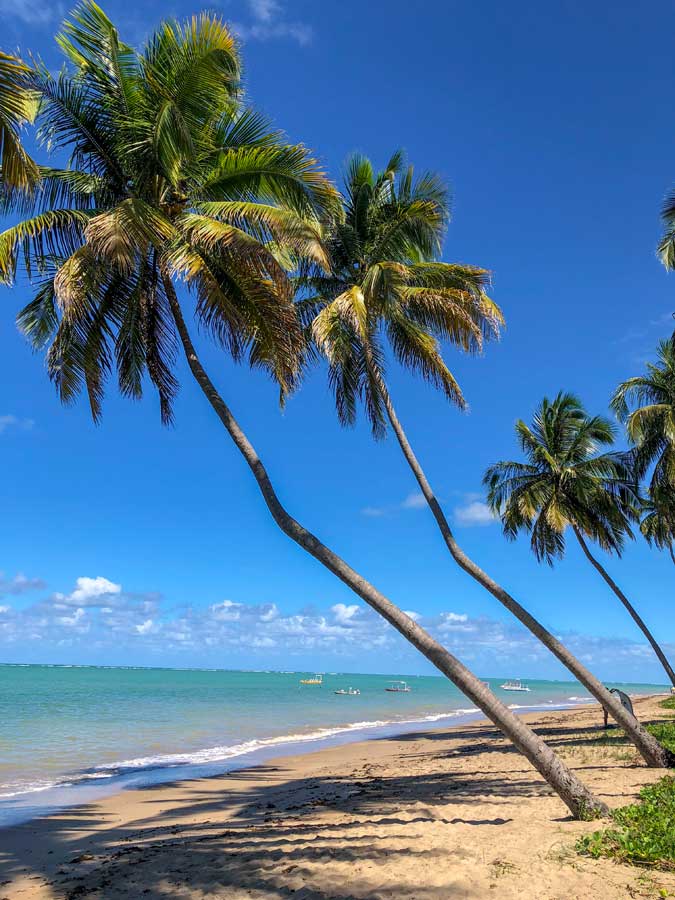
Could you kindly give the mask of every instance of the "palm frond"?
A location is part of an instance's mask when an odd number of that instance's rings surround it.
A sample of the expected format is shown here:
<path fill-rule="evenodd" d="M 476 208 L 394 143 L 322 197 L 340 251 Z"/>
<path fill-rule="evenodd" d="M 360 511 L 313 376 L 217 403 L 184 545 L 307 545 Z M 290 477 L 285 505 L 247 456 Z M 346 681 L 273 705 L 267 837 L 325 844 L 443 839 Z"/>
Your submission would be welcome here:
<path fill-rule="evenodd" d="M 38 180 L 38 171 L 35 163 L 28 154 L 21 143 L 21 129 L 27 123 L 32 122 L 37 111 L 36 97 L 31 88 L 30 78 L 31 70 L 25 63 L 16 57 L 0 52 L 0 187 L 3 193 L 10 196 L 15 192 L 21 193 L 30 192 L 35 186 Z"/>

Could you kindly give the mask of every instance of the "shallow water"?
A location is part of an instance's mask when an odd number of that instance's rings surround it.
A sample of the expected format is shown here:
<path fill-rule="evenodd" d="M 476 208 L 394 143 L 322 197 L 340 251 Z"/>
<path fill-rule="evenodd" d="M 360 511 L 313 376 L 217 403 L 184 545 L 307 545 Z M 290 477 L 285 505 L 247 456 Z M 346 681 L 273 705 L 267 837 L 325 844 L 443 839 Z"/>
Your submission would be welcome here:
<path fill-rule="evenodd" d="M 324 674 L 322 686 L 299 684 L 308 673 L 297 673 L 46 666 L 0 666 L 0 823 L 18 808 L 49 806 L 55 797 L 64 798 L 72 785 L 122 786 L 160 780 L 190 774 L 184 767 L 199 767 L 199 774 L 216 772 L 266 756 L 277 755 L 309 742 L 335 743 L 473 717 L 478 711 L 448 680 L 432 676 L 407 677 L 411 693 L 388 693 L 384 689 L 394 676 Z M 578 682 L 529 681 L 530 693 L 508 693 L 498 687 L 505 679 L 487 679 L 497 695 L 516 709 L 575 705 L 590 700 Z M 618 686 L 632 694 L 648 694 L 667 690 L 663 685 L 623 684 Z M 337 696 L 334 690 L 351 686 L 360 690 L 359 696 Z"/>

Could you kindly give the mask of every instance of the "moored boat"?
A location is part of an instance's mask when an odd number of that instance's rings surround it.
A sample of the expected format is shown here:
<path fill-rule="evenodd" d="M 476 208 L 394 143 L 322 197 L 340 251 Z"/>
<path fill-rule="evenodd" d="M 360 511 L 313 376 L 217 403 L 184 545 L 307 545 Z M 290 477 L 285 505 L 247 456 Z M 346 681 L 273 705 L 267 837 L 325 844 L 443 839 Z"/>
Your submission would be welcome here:
<path fill-rule="evenodd" d="M 507 691 L 520 692 L 530 692 L 530 688 L 520 680 L 509 680 L 500 686 L 503 690 Z"/>
<path fill-rule="evenodd" d="M 393 692 L 410 692 L 411 690 L 410 686 L 404 681 L 391 681 L 384 691 Z"/>

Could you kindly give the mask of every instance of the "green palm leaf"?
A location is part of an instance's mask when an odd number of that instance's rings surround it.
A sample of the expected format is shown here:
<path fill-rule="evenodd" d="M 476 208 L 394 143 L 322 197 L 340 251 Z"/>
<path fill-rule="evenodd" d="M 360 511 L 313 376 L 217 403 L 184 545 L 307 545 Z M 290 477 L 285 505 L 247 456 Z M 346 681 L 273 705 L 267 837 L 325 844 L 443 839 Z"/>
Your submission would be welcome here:
<path fill-rule="evenodd" d="M 94 418 L 100 418 L 105 387 L 114 372 L 122 395 L 140 398 L 146 377 L 157 391 L 162 419 L 169 422 L 177 384 L 173 370 L 176 347 L 172 280 L 183 283 L 199 323 L 237 358 L 266 369 L 286 393 L 295 385 L 304 346 L 287 269 L 303 264 L 326 268 L 320 222 L 335 215 L 336 192 L 306 147 L 291 144 L 261 116 L 240 104 L 240 58 L 235 36 L 217 16 L 203 13 L 184 22 L 166 21 L 151 35 L 141 53 L 132 49 L 96 3 L 86 0 L 70 16 L 56 39 L 67 65 L 54 77 L 41 65 L 27 73 L 31 93 L 39 99 L 37 132 L 44 149 L 57 155 L 60 165 L 39 167 L 40 182 L 29 196 L 7 195 L 4 209 L 20 221 L 0 235 L 0 278 L 11 282 L 21 265 L 35 284 L 35 296 L 19 315 L 19 323 L 36 346 L 46 347 L 49 372 L 64 403 L 86 391 Z"/>
<path fill-rule="evenodd" d="M 675 490 L 675 342 L 663 341 L 657 347 L 657 362 L 648 364 L 646 374 L 628 379 L 618 386 L 611 401 L 612 408 L 620 419 L 625 422 L 629 438 L 634 446 L 632 453 L 634 464 L 639 477 L 645 477 L 651 468 L 650 492 Z"/>
<path fill-rule="evenodd" d="M 20 134 L 23 125 L 33 121 L 37 108 L 36 98 L 30 86 L 30 68 L 17 58 L 0 52 L 0 188 L 6 193 L 29 191 L 34 187 L 38 179 L 37 166 L 21 145 Z"/>
<path fill-rule="evenodd" d="M 400 150 L 395 152 L 383 170 L 377 173 L 369 159 L 357 153 L 346 162 L 341 214 L 324 223 L 328 270 L 322 272 L 317 264 L 300 266 L 296 282 L 299 314 L 305 323 L 313 316 L 315 321 L 309 333 L 316 349 L 329 361 L 329 377 L 340 422 L 352 424 L 360 397 L 375 433 L 384 433 L 383 398 L 386 391 L 382 369 L 377 372 L 376 357 L 382 366 L 386 341 L 398 363 L 438 388 L 450 401 L 463 408 L 465 404 L 461 389 L 443 359 L 441 340 L 468 352 L 480 351 L 484 341 L 497 336 L 503 323 L 502 313 L 485 292 L 490 277 L 486 270 L 474 266 L 444 263 L 438 259 L 449 215 L 448 191 L 440 179 L 431 173 L 417 178 Z"/>
<path fill-rule="evenodd" d="M 516 436 L 527 461 L 501 461 L 488 468 L 483 479 L 488 489 L 488 504 L 501 519 L 506 536 L 512 539 L 521 531 L 529 532 L 532 549 L 538 559 L 551 563 L 565 553 L 565 533 L 568 528 L 580 531 L 610 552 L 620 553 L 626 537 L 632 536 L 631 526 L 639 516 L 639 501 L 634 474 L 624 454 L 598 452 L 600 447 L 611 445 L 615 437 L 615 429 L 610 421 L 601 417 L 589 417 L 578 399 L 570 394 L 561 393 L 552 402 L 545 398 L 537 409 L 531 426 L 520 420 L 516 424 Z"/>

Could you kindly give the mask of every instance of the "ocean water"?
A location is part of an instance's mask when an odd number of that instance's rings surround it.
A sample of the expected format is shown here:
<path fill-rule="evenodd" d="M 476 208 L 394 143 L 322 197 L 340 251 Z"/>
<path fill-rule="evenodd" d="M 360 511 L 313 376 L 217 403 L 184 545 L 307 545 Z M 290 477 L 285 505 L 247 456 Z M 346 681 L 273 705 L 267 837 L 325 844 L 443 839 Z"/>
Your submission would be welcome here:
<path fill-rule="evenodd" d="M 476 709 L 447 679 L 432 676 L 324 674 L 322 686 L 299 684 L 310 673 L 186 670 L 128 668 L 0 665 L 0 824 L 59 805 L 82 801 L 84 787 L 111 790 L 126 786 L 222 771 L 270 756 L 307 750 L 322 745 L 449 724 L 479 716 Z M 591 701 L 581 686 L 575 682 L 529 681 L 530 693 L 508 693 L 498 687 L 504 679 L 486 679 L 499 697 L 517 709 L 572 706 Z M 617 684 L 632 695 L 665 692 L 663 685 Z M 384 690 L 391 678 L 407 679 L 411 693 L 390 693 Z M 360 689 L 359 696 L 338 696 L 334 690 L 351 687 Z"/>

